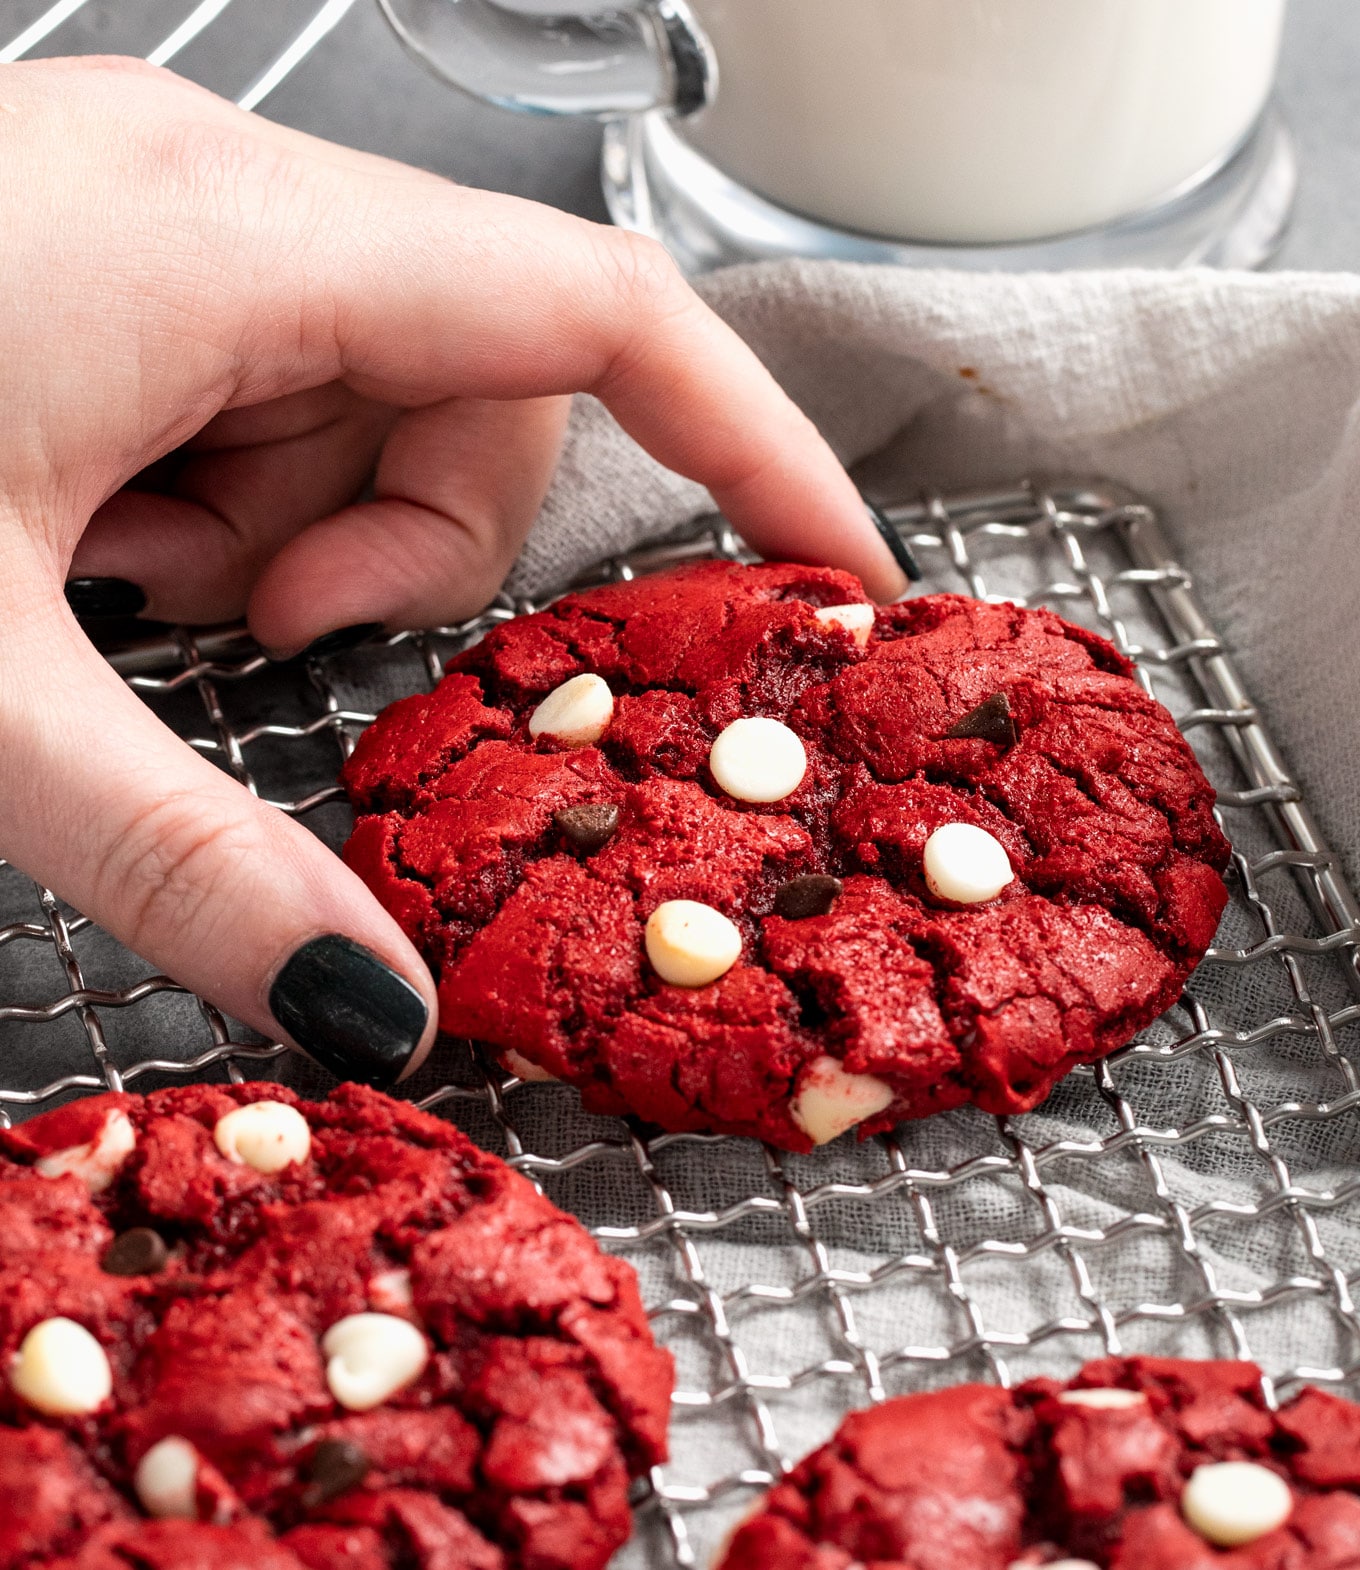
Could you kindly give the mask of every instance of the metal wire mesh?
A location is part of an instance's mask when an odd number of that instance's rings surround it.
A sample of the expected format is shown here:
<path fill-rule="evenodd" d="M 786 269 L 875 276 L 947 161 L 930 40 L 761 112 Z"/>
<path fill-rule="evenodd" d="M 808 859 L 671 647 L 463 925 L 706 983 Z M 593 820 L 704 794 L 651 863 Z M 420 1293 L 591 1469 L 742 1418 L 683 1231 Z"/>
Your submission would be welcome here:
<path fill-rule="evenodd" d="M 907 1389 L 975 1376 L 1010 1381 L 1110 1351 L 1148 1346 L 1264 1358 L 1271 1400 L 1302 1378 L 1341 1385 L 1360 1373 L 1360 1331 L 1345 1227 L 1360 1217 L 1354 1051 L 1360 1003 L 1358 908 L 1149 509 L 1101 487 L 930 498 L 885 509 L 919 554 L 931 588 L 1047 605 L 1104 633 L 1137 662 L 1142 682 L 1173 710 L 1219 790 L 1220 815 L 1233 841 L 1232 902 L 1215 946 L 1179 1006 L 1108 1063 L 1072 1075 L 1037 1113 L 998 1121 L 969 1110 L 797 1158 L 746 1141 L 670 1135 L 580 1113 L 572 1091 L 519 1084 L 460 1046 L 438 1054 L 416 1092 L 508 1159 L 638 1268 L 656 1332 L 678 1355 L 672 1462 L 653 1474 L 639 1516 L 638 1563 L 698 1564 L 736 1514 L 847 1409 Z M 213 1076 L 310 1074 L 298 1056 L 256 1038 L 155 975 L 55 897 L 0 864 L 0 1117 L 22 1116 L 82 1091 Z M 152 639 L 111 656 L 128 682 L 193 746 L 336 845 L 350 821 L 333 778 L 372 710 L 365 697 L 432 685 L 447 659 L 497 622 L 535 607 L 502 599 L 466 626 L 387 638 L 347 656 L 272 667 L 238 628 Z M 739 556 L 737 538 L 715 519 L 690 539 L 603 564 L 595 579 L 625 578 L 696 556 Z"/>

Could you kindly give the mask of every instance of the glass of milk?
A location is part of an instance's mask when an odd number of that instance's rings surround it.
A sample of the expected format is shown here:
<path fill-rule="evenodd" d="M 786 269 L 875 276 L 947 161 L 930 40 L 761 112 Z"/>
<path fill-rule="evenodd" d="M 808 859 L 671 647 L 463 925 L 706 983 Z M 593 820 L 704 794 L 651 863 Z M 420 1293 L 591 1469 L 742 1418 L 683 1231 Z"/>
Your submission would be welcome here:
<path fill-rule="evenodd" d="M 541 114 L 584 114 L 606 120 L 603 186 L 615 221 L 661 238 L 691 272 L 737 260 L 796 255 L 978 267 L 1211 263 L 1254 266 L 1269 254 L 1284 228 L 1294 190 L 1293 150 L 1270 104 L 1286 0 L 639 0 L 607 10 L 562 0 L 380 0 L 407 45 L 446 79 L 500 105 Z"/>

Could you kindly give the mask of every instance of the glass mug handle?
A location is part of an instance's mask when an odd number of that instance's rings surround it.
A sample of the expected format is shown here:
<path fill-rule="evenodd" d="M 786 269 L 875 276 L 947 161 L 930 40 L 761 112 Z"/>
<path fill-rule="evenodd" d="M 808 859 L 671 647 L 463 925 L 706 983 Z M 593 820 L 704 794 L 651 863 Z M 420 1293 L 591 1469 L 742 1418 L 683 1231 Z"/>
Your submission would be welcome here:
<path fill-rule="evenodd" d="M 710 101 L 717 87 L 717 62 L 710 44 L 684 0 L 637 0 L 578 14 L 536 14 L 492 0 L 379 0 L 382 10 L 406 47 L 439 76 L 473 95 L 507 108 L 540 114 L 609 118 L 661 108 L 677 116 L 690 115 Z"/>

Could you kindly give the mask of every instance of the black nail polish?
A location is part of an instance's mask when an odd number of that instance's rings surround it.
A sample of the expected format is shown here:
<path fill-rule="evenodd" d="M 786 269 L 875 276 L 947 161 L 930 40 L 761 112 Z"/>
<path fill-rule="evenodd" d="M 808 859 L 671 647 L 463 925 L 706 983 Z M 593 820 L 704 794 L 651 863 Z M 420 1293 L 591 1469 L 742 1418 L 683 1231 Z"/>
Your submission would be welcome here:
<path fill-rule="evenodd" d="M 269 1007 L 284 1031 L 311 1056 L 337 1076 L 380 1086 L 390 1086 L 404 1069 L 425 1030 L 428 1008 L 415 988 L 367 948 L 340 934 L 326 934 L 303 945 L 287 960 L 270 989 Z"/>
<path fill-rule="evenodd" d="M 139 614 L 147 605 L 147 597 L 140 587 L 129 581 L 113 577 L 72 578 L 65 585 L 65 597 L 75 615 L 81 620 L 133 616 Z"/>
<path fill-rule="evenodd" d="M 343 627 L 318 637 L 301 652 L 300 658 L 322 657 L 343 652 L 358 646 L 376 633 L 381 631 L 383 624 L 375 621 Z"/>
<path fill-rule="evenodd" d="M 919 583 L 924 575 L 910 547 L 879 508 L 866 500 L 865 505 L 871 519 L 897 563 L 910 581 Z"/>

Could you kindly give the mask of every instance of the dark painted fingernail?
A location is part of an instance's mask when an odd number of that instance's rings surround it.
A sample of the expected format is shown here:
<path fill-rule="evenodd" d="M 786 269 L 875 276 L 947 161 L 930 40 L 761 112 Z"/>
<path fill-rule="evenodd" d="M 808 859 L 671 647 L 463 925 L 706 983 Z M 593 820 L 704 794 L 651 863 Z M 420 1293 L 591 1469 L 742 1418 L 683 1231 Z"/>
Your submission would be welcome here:
<path fill-rule="evenodd" d="M 383 623 L 374 621 L 339 628 L 320 636 L 300 652 L 297 658 L 312 658 L 338 654 L 356 647 L 383 629 Z"/>
<path fill-rule="evenodd" d="M 910 581 L 919 583 L 923 576 L 922 570 L 910 547 L 880 509 L 866 500 L 865 505 L 871 519 L 897 563 Z"/>
<path fill-rule="evenodd" d="M 312 1057 L 339 1077 L 381 1086 L 393 1084 L 405 1067 L 424 1032 L 428 1018 L 427 1006 L 415 988 L 363 945 L 338 934 L 326 934 L 303 945 L 285 964 L 270 989 L 269 1008 L 285 1032 Z"/>
<path fill-rule="evenodd" d="M 112 577 L 73 578 L 65 583 L 65 597 L 75 615 L 81 620 L 133 616 L 139 614 L 147 605 L 147 597 L 141 588 L 128 580 Z"/>

